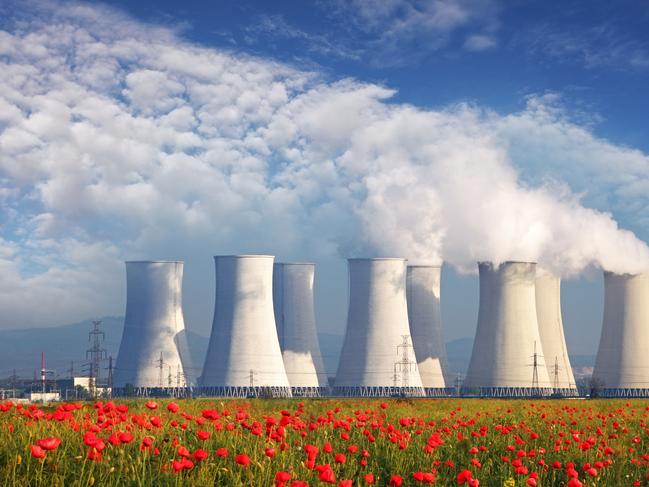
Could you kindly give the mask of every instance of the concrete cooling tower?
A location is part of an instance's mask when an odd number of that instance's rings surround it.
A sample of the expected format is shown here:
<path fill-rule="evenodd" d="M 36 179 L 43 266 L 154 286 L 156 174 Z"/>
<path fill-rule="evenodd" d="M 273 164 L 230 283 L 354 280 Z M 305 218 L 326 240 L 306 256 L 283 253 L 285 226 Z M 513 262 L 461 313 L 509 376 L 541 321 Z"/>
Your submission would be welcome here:
<path fill-rule="evenodd" d="M 649 397 L 649 273 L 619 275 L 611 272 L 604 272 L 605 293 L 603 322 L 599 348 L 593 375 L 593 394 L 607 396 L 630 397 Z"/>
<path fill-rule="evenodd" d="M 536 264 L 523 262 L 506 262 L 497 267 L 490 263 L 479 263 L 480 292 L 478 321 L 471 359 L 463 387 L 463 393 L 502 397 L 513 396 L 546 395 L 552 393 L 548 372 L 543 359 L 543 351 L 537 319 L 535 291 L 535 270 Z"/>
<path fill-rule="evenodd" d="M 172 394 L 174 389 L 182 389 L 191 384 L 192 380 L 188 373 L 191 368 L 187 346 L 182 308 L 182 288 L 183 262 L 151 261 L 126 262 L 127 288 L 127 300 L 124 327 L 120 346 L 114 370 L 113 385 L 118 390 L 128 385 L 133 386 L 138 394 L 147 394 L 153 390 L 169 390 Z"/>
<path fill-rule="evenodd" d="M 407 308 L 412 340 L 422 382 L 428 396 L 446 395 L 446 384 L 452 382 L 444 375 L 447 368 L 445 344 L 443 340 L 440 304 L 440 290 L 441 266 L 409 265 L 407 269 L 406 289 L 407 299 Z"/>
<path fill-rule="evenodd" d="M 574 396 L 578 393 L 568 353 L 564 334 L 561 307 L 560 294 L 561 283 L 560 278 L 547 274 L 537 275 L 535 285 L 537 317 L 543 352 L 543 357 L 553 389 L 555 394 Z"/>
<path fill-rule="evenodd" d="M 314 306 L 314 263 L 275 263 L 273 270 L 273 302 L 278 338 L 288 379 L 294 396 L 317 396 L 328 393 L 326 374 L 320 350 L 316 326 Z"/>
<path fill-rule="evenodd" d="M 353 396 L 425 395 L 411 343 L 406 301 L 406 263 L 404 259 L 383 258 L 379 259 L 349 259 L 349 302 L 347 328 L 333 391 L 334 395 Z"/>
<path fill-rule="evenodd" d="M 244 397 L 255 396 L 289 397 L 291 392 L 281 353 L 274 316 L 272 286 L 273 256 L 240 255 L 240 256 L 215 256 L 216 282 L 215 309 L 211 335 L 201 378 L 202 393 L 209 395 Z"/>

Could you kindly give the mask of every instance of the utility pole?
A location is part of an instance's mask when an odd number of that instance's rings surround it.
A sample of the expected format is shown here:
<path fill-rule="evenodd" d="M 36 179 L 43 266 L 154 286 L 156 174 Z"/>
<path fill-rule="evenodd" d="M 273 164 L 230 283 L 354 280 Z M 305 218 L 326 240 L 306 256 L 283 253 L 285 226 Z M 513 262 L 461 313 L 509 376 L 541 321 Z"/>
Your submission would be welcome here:
<path fill-rule="evenodd" d="M 92 346 L 86 352 L 86 359 L 89 359 L 89 383 L 91 395 L 94 398 L 96 394 L 96 389 L 99 383 L 100 375 L 100 363 L 107 358 L 107 350 L 101 346 L 101 342 L 106 338 L 104 332 L 100 330 L 101 320 L 92 321 L 93 328 L 89 333 L 89 342 L 92 342 Z"/>
<path fill-rule="evenodd" d="M 113 377 L 113 363 L 112 356 L 113 355 L 109 356 L 108 379 L 108 385 L 110 397 L 112 398 Z"/>
<path fill-rule="evenodd" d="M 11 378 L 10 376 L 12 391 L 12 397 L 16 398 L 15 387 L 17 379 L 16 370 L 17 369 L 13 369 L 13 372 Z"/>

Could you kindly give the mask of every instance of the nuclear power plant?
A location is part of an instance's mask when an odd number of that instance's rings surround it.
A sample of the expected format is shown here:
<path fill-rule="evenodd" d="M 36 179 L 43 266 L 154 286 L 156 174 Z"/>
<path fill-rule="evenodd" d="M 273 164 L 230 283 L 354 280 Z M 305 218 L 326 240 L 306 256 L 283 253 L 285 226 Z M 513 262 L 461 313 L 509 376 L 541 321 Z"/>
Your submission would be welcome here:
<path fill-rule="evenodd" d="M 649 272 L 633 275 L 628 274 L 622 275 L 609 272 L 604 272 L 604 310 L 601 337 L 592 380 L 593 393 L 600 396 L 623 397 L 646 397 L 649 393 Z"/>
<path fill-rule="evenodd" d="M 211 334 L 200 383 L 202 393 L 208 395 L 243 397 L 254 396 L 290 397 L 291 389 L 284 365 L 279 343 L 273 308 L 273 256 L 265 255 L 214 256 L 216 275 L 215 310 Z"/>
<path fill-rule="evenodd" d="M 451 383 L 447 374 L 447 363 L 445 345 L 443 338 L 440 303 L 441 266 L 419 265 L 408 265 L 407 270 L 406 289 L 408 317 L 410 326 L 411 336 L 421 380 L 427 396 L 437 396 L 446 395 L 446 385 Z"/>
<path fill-rule="evenodd" d="M 127 297 L 124 327 L 113 376 L 113 387 L 117 390 L 132 386 L 136 393 L 144 395 L 161 392 L 173 394 L 175 389 L 182 390 L 191 385 L 192 381 L 187 367 L 190 363 L 186 341 L 185 330 L 182 308 L 182 292 L 183 262 L 171 261 L 126 261 Z"/>
<path fill-rule="evenodd" d="M 127 299 L 123 334 L 115 366 L 109 368 L 109 383 L 116 394 L 177 396 L 192 395 L 235 397 L 280 397 L 359 396 L 440 397 L 452 395 L 491 397 L 530 397 L 575 396 L 585 392 L 583 383 L 578 391 L 567 348 L 561 309 L 561 278 L 538 270 L 533 262 L 479 263 L 479 307 L 476 332 L 468 368 L 461 389 L 449 375 L 441 315 L 441 266 L 409 264 L 402 258 L 348 258 L 348 305 L 346 330 L 333 384 L 329 384 L 319 343 L 314 300 L 315 263 L 275 263 L 271 255 L 214 256 L 216 283 L 212 329 L 200 378 L 195 378 L 188 346 L 182 308 L 183 263 L 178 261 L 126 261 Z M 620 275 L 605 271 L 604 312 L 600 343 L 590 389 L 592 396 L 613 397 L 649 397 L 649 273 Z"/>
<path fill-rule="evenodd" d="M 317 334 L 314 304 L 314 275 L 315 265 L 311 263 L 275 263 L 273 269 L 273 304 L 278 337 L 287 376 L 294 396 L 319 396 L 328 393 L 327 378 L 322 358 Z"/>
<path fill-rule="evenodd" d="M 388 396 L 393 395 L 424 396 L 424 390 L 413 351 L 409 328 L 406 298 L 406 259 L 390 258 L 360 259 L 348 259 L 349 279 L 349 300 L 347 326 L 333 390 L 334 395 L 351 396 Z"/>
<path fill-rule="evenodd" d="M 478 323 L 469 366 L 463 386 L 463 392 L 469 394 L 478 392 L 481 396 L 506 397 L 549 395 L 552 391 L 547 368 L 545 364 L 537 317 L 535 289 L 535 263 L 523 262 L 505 262 L 498 266 L 488 263 L 479 263 L 479 275 L 480 289 Z"/>
<path fill-rule="evenodd" d="M 554 393 L 566 396 L 573 396 L 578 394 L 565 340 L 561 308 L 561 280 L 557 277 L 546 273 L 537 275 L 535 285 L 537 317 L 544 356 L 543 357 Z"/>

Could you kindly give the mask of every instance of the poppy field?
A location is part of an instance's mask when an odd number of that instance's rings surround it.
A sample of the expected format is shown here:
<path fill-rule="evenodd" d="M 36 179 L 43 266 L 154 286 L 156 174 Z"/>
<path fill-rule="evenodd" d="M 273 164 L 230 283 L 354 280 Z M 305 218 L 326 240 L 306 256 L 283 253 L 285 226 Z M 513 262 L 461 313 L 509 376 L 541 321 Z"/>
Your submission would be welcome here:
<path fill-rule="evenodd" d="M 464 485 L 469 486 L 628 486 L 649 485 L 649 402 L 640 400 L 383 400 L 375 399 L 245 400 L 155 400 L 70 403 L 47 406 L 0 403 L 0 480 L 5 485 L 239 485 L 296 487 L 325 485 L 356 486 Z"/>

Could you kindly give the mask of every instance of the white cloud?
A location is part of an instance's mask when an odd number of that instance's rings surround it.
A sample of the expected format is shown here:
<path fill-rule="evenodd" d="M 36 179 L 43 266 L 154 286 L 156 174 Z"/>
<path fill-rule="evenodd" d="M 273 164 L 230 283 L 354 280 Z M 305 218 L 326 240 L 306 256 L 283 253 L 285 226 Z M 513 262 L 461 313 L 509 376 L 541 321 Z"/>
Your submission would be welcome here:
<path fill-rule="evenodd" d="M 77 4 L 37 3 L 20 12 L 21 22 L 7 20 L 2 34 L 3 64 L 0 76 L 0 195 L 3 201 L 0 249 L 0 305 L 4 310 L 0 326 L 65 322 L 92 315 L 121 312 L 123 289 L 123 258 L 186 258 L 202 270 L 212 254 L 222 252 L 271 252 L 279 255 L 331 259 L 354 253 L 402 255 L 416 260 L 446 260 L 461 268 L 470 268 L 476 259 L 537 258 L 548 267 L 572 273 L 594 263 L 619 271 L 636 270 L 648 262 L 647 247 L 628 232 L 619 231 L 611 216 L 584 208 L 567 186 L 547 183 L 546 177 L 563 180 L 595 207 L 625 215 L 631 224 L 646 218 L 647 154 L 599 139 L 587 128 L 568 119 L 557 100 L 533 98 L 521 112 L 503 116 L 475 107 L 460 105 L 437 111 L 390 103 L 393 89 L 354 80 L 325 81 L 319 75 L 264 60 L 197 46 L 181 40 L 173 31 L 139 24 L 110 9 Z M 462 23 L 462 13 L 443 10 L 470 6 L 468 2 L 440 5 L 422 21 L 449 31 Z M 622 168 L 611 175 L 610 163 Z M 398 8 L 394 2 L 376 8 Z"/>

